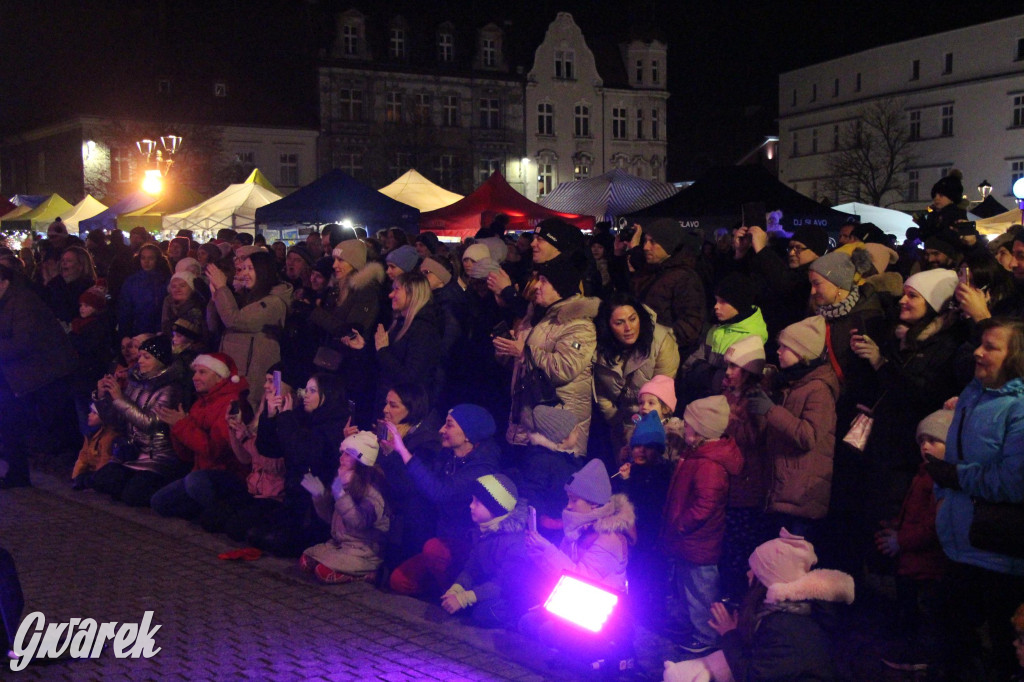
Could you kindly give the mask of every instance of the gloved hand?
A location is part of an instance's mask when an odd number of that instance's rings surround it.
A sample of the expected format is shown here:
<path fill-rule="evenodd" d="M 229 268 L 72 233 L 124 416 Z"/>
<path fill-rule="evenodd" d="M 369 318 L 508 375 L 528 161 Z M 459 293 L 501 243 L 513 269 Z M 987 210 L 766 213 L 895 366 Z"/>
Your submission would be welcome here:
<path fill-rule="evenodd" d="M 960 490 L 962 489 L 960 484 L 956 465 L 936 458 L 931 455 L 926 455 L 925 468 L 939 487 L 954 490 Z"/>
<path fill-rule="evenodd" d="M 663 675 L 663 682 L 710 682 L 712 679 L 710 670 L 704 663 L 703 659 L 696 659 L 677 662 L 664 661 L 665 669 Z"/>
<path fill-rule="evenodd" d="M 757 415 L 765 415 L 775 404 L 763 389 L 757 389 L 747 394 L 746 398 L 747 402 L 747 408 L 750 413 Z"/>
<path fill-rule="evenodd" d="M 324 495 L 325 487 L 321 480 L 310 472 L 307 472 L 301 480 L 300 485 L 315 497 Z"/>
<path fill-rule="evenodd" d="M 477 602 L 477 597 L 474 591 L 470 590 L 466 590 L 459 584 L 455 582 L 442 597 L 442 607 L 449 613 L 454 613 L 462 609 L 469 607 Z"/>

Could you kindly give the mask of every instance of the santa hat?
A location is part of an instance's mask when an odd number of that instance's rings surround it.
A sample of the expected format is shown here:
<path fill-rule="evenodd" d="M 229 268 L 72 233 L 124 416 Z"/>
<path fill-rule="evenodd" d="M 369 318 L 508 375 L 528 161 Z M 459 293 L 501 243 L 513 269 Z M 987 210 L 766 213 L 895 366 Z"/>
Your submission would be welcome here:
<path fill-rule="evenodd" d="M 213 372 L 224 379 L 229 379 L 233 383 L 239 383 L 240 379 L 236 365 L 233 359 L 226 354 L 218 352 L 216 353 L 202 354 L 196 357 L 192 364 L 193 369 L 199 367 L 203 367 Z"/>

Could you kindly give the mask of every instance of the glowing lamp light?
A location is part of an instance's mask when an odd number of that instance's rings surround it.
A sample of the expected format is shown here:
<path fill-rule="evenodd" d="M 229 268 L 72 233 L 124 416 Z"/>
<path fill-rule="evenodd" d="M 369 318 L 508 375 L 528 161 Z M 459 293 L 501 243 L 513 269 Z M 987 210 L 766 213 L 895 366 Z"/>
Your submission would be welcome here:
<path fill-rule="evenodd" d="M 544 604 L 544 608 L 550 613 L 592 632 L 600 632 L 607 622 L 619 600 L 619 596 L 612 592 L 568 574 L 564 574 L 559 580 Z"/>
<path fill-rule="evenodd" d="M 1024 201 L 1024 177 L 1023 177 L 1016 180 L 1013 185 L 1012 190 L 1014 196 L 1020 201 Z"/>
<path fill-rule="evenodd" d="M 153 195 L 160 194 L 163 188 L 163 183 L 161 171 L 155 169 L 145 170 L 145 175 L 142 184 L 142 189 L 146 192 Z"/>
<path fill-rule="evenodd" d="M 349 228 L 349 229 L 353 228 L 353 224 L 352 220 L 346 218 L 339 221 L 340 225 L 345 228 Z"/>

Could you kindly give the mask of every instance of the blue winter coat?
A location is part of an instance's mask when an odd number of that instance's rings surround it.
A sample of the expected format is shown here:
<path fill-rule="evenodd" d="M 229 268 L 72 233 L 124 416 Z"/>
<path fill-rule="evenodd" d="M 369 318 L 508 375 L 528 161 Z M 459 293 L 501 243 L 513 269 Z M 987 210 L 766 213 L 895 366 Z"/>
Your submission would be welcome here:
<path fill-rule="evenodd" d="M 117 311 L 119 333 L 121 337 L 137 335 L 143 333 L 160 333 L 163 301 L 167 293 L 168 276 L 154 269 L 149 271 L 141 270 L 128 277 L 120 290 Z"/>
<path fill-rule="evenodd" d="M 995 502 L 1024 503 L 1024 381 L 1017 377 L 997 389 L 985 389 L 976 378 L 968 385 L 960 396 L 946 442 L 946 462 L 956 463 L 961 490 L 936 489 L 940 505 L 936 520 L 936 529 L 944 551 L 952 560 L 1007 574 L 1024 575 L 1024 560 L 981 550 L 971 546 L 968 539 L 973 513 L 972 496 Z M 959 451 L 958 440 L 963 446 L 963 453 Z"/>

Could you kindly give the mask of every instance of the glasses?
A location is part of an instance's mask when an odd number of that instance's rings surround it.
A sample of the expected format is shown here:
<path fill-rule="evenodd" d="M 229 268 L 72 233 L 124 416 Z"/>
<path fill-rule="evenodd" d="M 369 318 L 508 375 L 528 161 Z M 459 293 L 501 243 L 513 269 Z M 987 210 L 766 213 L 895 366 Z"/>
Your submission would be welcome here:
<path fill-rule="evenodd" d="M 801 245 L 796 245 L 792 244 L 787 248 L 787 252 L 792 253 L 798 256 L 809 248 Z"/>

